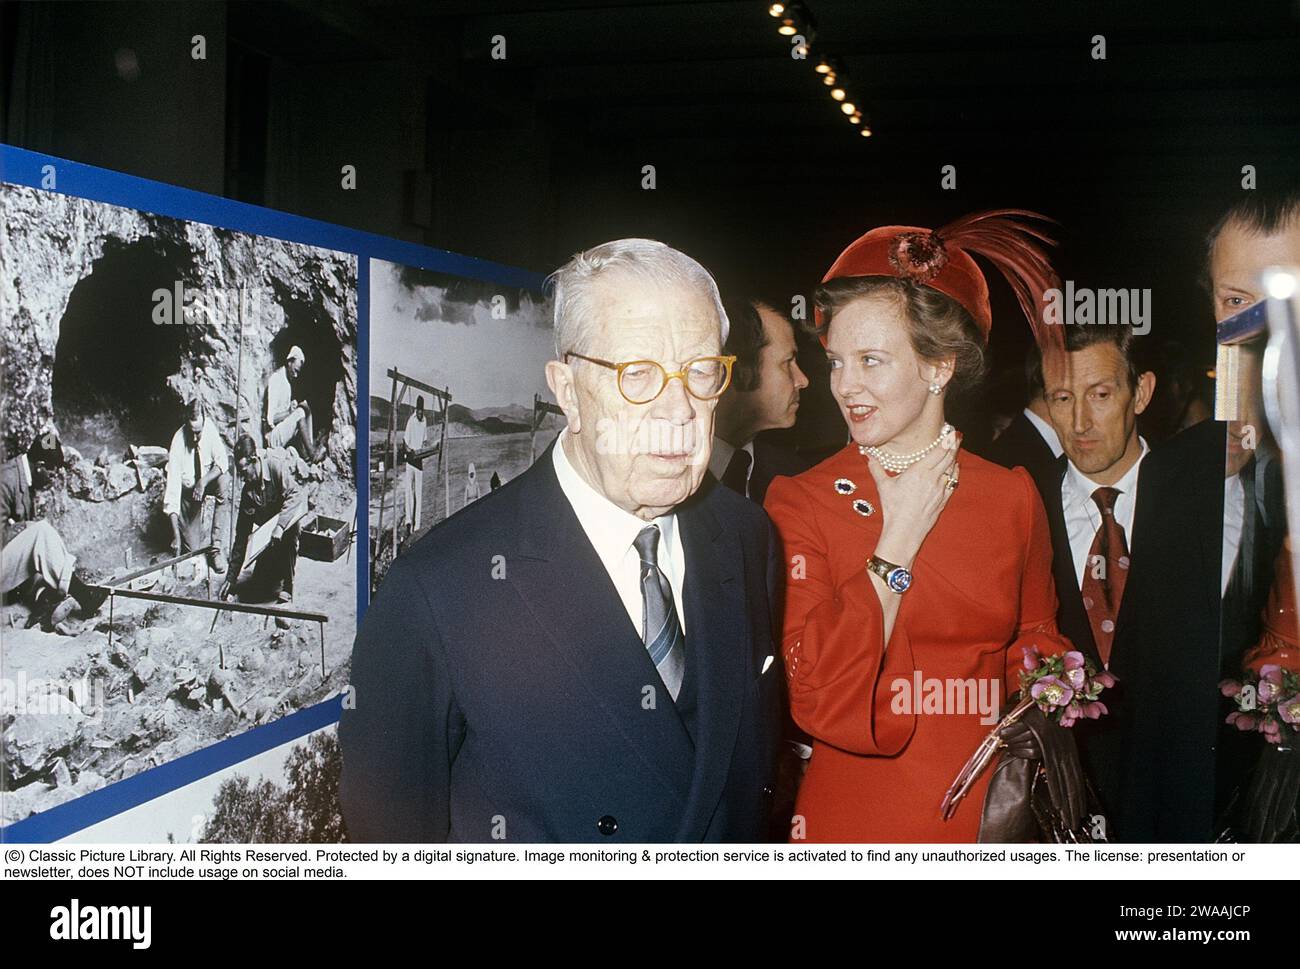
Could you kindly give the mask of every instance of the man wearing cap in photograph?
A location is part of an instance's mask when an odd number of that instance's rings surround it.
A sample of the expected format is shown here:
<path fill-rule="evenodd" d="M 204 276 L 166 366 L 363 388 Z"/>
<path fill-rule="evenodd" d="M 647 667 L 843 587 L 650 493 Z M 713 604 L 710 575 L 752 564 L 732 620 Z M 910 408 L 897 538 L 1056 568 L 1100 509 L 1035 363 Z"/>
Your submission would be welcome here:
<path fill-rule="evenodd" d="M 554 274 L 556 358 L 545 365 L 548 383 L 567 419 L 567 429 L 528 470 L 432 529 L 393 565 L 362 622 L 352 656 L 352 693 L 340 723 L 343 811 L 353 842 L 746 842 L 764 839 L 772 803 L 779 672 L 772 635 L 771 591 L 781 565 L 762 509 L 706 476 L 717 400 L 729 385 L 732 358 L 722 354 L 728 323 L 713 278 L 698 262 L 660 242 L 627 238 L 580 253 Z"/>
<path fill-rule="evenodd" d="M 317 464 L 324 457 L 324 450 L 315 444 L 311 407 L 306 401 L 294 398 L 291 381 L 298 378 L 305 363 L 305 356 L 301 348 L 295 345 L 289 351 L 284 365 L 273 372 L 267 384 L 263 425 L 266 447 L 284 448 L 297 441 L 303 459 Z"/>

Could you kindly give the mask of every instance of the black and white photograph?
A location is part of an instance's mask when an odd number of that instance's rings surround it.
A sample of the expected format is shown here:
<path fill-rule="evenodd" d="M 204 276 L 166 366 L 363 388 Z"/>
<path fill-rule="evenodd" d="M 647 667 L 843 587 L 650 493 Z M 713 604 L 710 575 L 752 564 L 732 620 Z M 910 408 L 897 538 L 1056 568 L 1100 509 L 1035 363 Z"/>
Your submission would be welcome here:
<path fill-rule="evenodd" d="M 394 557 L 433 526 L 522 473 L 549 446 L 565 423 L 545 382 L 544 365 L 555 354 L 550 304 L 538 293 L 475 279 L 374 260 L 370 264 L 370 518 L 373 592 Z"/>
<path fill-rule="evenodd" d="M 1 325 L 4 382 L 2 511 L 9 529 L 3 551 L 4 779 L 3 822 L 14 822 L 320 700 L 346 682 L 350 641 L 355 628 L 356 256 L 15 185 L 0 185 L 0 267 L 6 312 Z"/>

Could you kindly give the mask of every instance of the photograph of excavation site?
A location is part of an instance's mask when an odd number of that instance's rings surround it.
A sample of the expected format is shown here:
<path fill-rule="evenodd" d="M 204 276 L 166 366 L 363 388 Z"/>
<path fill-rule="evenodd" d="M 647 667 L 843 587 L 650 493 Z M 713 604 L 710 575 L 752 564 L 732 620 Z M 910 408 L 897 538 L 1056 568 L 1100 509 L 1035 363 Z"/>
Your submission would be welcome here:
<path fill-rule="evenodd" d="M 10 824 L 326 699 L 344 689 L 356 626 L 357 257 L 344 253 L 6 183 L 0 186 L 0 372 L 3 378 L 1 518 L 5 520 L 0 656 L 6 690 L 0 724 L 3 764 L 2 824 Z"/>
<path fill-rule="evenodd" d="M 371 591 L 377 588 L 394 557 L 438 523 L 525 471 L 549 446 L 565 423 L 547 385 L 543 367 L 554 355 L 552 310 L 548 300 L 526 289 L 373 259 L 370 263 L 370 487 Z"/>

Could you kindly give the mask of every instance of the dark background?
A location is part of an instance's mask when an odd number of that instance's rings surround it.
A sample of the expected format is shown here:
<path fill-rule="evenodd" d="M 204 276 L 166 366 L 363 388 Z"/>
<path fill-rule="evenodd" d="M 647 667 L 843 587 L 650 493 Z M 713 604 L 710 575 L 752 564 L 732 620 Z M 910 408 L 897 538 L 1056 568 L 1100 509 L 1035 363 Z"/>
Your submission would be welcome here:
<path fill-rule="evenodd" d="M 624 235 L 657 237 L 695 255 L 729 284 L 807 295 L 840 249 L 868 227 L 896 222 L 935 227 L 976 208 L 1035 208 L 1061 221 L 1059 267 L 1080 286 L 1151 288 L 1156 342 L 1176 338 L 1211 368 L 1214 331 L 1208 298 L 1199 286 L 1204 232 L 1240 191 L 1242 165 L 1254 165 L 1261 189 L 1300 169 L 1300 4 L 1294 0 L 1165 3 L 930 0 L 806 0 L 817 25 L 809 60 L 794 60 L 764 2 L 612 2 L 304 0 L 176 3 L 5 3 L 0 6 L 0 134 L 13 145 L 547 273 L 580 248 Z M 839 58 L 875 136 L 861 139 L 828 96 L 812 66 L 822 52 Z M 994 364 L 1015 369 L 1028 333 L 1004 285 L 994 279 Z M 844 439 L 825 392 L 808 396 L 801 421 L 805 442 Z M 957 190 L 940 189 L 940 167 L 957 166 Z M 341 188 L 343 165 L 357 166 L 357 189 Z M 643 165 L 655 165 L 657 188 L 641 189 Z M 506 38 L 506 59 L 490 57 L 495 34 Z M 195 34 L 205 37 L 206 60 L 190 56 Z M 1095 35 L 1105 36 L 1106 60 L 1091 57 Z"/>

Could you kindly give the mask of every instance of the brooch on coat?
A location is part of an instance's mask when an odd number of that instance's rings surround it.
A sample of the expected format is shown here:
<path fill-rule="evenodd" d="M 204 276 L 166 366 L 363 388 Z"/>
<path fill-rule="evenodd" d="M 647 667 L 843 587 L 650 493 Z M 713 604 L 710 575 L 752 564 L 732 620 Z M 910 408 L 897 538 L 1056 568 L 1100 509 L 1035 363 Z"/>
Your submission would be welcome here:
<path fill-rule="evenodd" d="M 837 494 L 844 496 L 851 496 L 858 490 L 855 482 L 847 478 L 839 478 L 834 481 L 833 487 Z M 871 502 L 865 499 L 859 498 L 852 501 L 852 507 L 855 512 L 865 517 L 874 514 L 875 509 Z"/>

